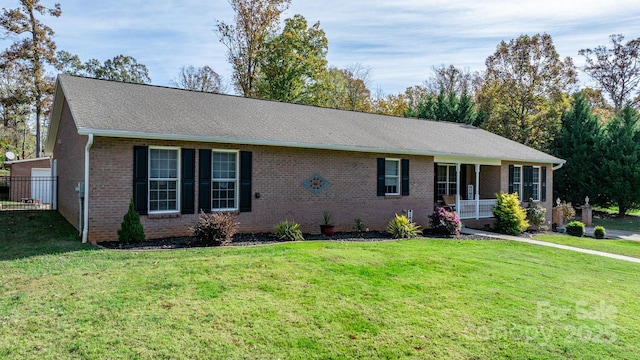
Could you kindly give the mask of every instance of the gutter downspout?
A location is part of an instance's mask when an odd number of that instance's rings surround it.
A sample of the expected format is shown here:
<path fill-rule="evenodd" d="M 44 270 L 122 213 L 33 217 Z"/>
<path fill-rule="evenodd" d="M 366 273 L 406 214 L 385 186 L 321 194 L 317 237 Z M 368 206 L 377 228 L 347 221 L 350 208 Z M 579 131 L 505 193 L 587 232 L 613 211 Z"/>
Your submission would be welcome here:
<path fill-rule="evenodd" d="M 565 164 L 563 163 L 561 163 L 556 166 L 552 167 L 552 171 L 555 171 L 561 168 L 563 168 L 561 167 Z"/>
<path fill-rule="evenodd" d="M 84 208 L 83 212 L 84 218 L 82 234 L 82 243 L 87 243 L 88 237 L 89 206 L 89 157 L 91 146 L 92 148 L 94 138 L 92 133 L 88 135 L 88 140 L 85 149 L 84 186 Z"/>

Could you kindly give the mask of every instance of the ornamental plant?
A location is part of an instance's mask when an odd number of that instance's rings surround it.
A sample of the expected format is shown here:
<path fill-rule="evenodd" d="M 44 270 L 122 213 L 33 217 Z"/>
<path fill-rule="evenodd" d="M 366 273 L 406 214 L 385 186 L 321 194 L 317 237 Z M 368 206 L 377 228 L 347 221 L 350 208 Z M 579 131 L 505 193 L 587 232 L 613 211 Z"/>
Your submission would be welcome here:
<path fill-rule="evenodd" d="M 518 235 L 528 228 L 529 224 L 526 218 L 526 213 L 525 209 L 521 207 L 517 193 L 509 194 L 502 192 L 496 194 L 497 200 L 497 204 L 493 211 L 493 213 L 496 219 L 494 226 L 499 232 L 514 235 Z"/>
<path fill-rule="evenodd" d="M 119 241 L 125 243 L 134 243 L 141 242 L 145 240 L 145 235 L 143 225 L 141 224 L 140 217 L 136 209 L 132 198 L 129 205 L 128 212 L 124 215 L 123 220 L 121 224 L 121 228 L 117 231 L 118 235 Z"/>
<path fill-rule="evenodd" d="M 535 226 L 539 229 L 544 223 L 547 209 L 541 206 L 539 202 L 534 202 L 532 197 L 531 199 L 530 197 L 528 206 L 526 210 L 526 219 L 530 224 Z"/>
<path fill-rule="evenodd" d="M 604 239 L 606 235 L 606 232 L 604 227 L 602 226 L 596 226 L 594 229 L 594 237 L 597 239 Z"/>
<path fill-rule="evenodd" d="M 304 240 L 303 234 L 299 228 L 299 224 L 294 221 L 285 220 L 281 221 L 275 225 L 275 234 L 277 238 L 281 240 L 292 241 L 300 241 Z"/>
<path fill-rule="evenodd" d="M 431 225 L 436 232 L 441 234 L 459 236 L 461 228 L 461 222 L 459 218 L 455 212 L 451 212 L 440 206 L 437 206 L 434 211 L 432 215 L 430 215 Z"/>
<path fill-rule="evenodd" d="M 579 237 L 583 237 L 585 234 L 585 226 L 582 222 L 578 221 L 572 221 L 566 225 L 566 233 L 573 236 Z"/>
<path fill-rule="evenodd" d="M 212 212 L 210 215 L 201 210 L 196 225 L 191 228 L 194 237 L 198 238 L 203 244 L 217 246 L 228 245 L 232 240 L 233 236 L 237 233 L 239 223 L 237 222 L 234 214 L 229 212 Z"/>
<path fill-rule="evenodd" d="M 574 208 L 573 207 L 571 202 L 568 203 L 563 201 L 558 207 L 557 207 L 560 212 L 560 216 L 562 217 L 563 221 L 565 224 L 571 221 L 575 218 L 576 213 Z"/>
<path fill-rule="evenodd" d="M 387 227 L 387 232 L 394 238 L 414 238 L 420 235 L 422 231 L 419 226 L 414 223 L 410 222 L 408 218 L 404 215 L 400 216 L 395 213 L 395 218 L 390 221 Z"/>

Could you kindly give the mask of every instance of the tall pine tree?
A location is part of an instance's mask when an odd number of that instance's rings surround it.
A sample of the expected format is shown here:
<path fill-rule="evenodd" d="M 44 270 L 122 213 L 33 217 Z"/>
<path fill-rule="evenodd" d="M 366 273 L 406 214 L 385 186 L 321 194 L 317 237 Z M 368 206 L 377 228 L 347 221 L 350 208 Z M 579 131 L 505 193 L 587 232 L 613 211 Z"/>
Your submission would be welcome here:
<path fill-rule="evenodd" d="M 620 111 L 605 127 L 605 133 L 599 146 L 602 150 L 602 164 L 600 178 L 602 182 L 601 188 L 610 204 L 617 205 L 619 209 L 619 215 L 624 215 L 627 210 L 640 207 L 640 153 L 640 126 L 639 122 L 640 116 L 628 102 Z M 599 157 L 593 157 L 591 163 L 597 167 Z"/>
<path fill-rule="evenodd" d="M 567 161 L 564 166 L 554 172 L 554 198 L 558 197 L 574 204 L 583 204 L 586 195 L 597 202 L 601 194 L 600 187 L 597 183 L 598 176 L 596 167 L 593 160 L 598 158 L 598 140 L 600 136 L 600 129 L 598 118 L 594 115 L 588 102 L 580 92 L 574 96 L 574 103 L 570 110 L 565 113 L 562 118 L 562 125 L 560 131 L 554 140 L 554 155 Z"/>

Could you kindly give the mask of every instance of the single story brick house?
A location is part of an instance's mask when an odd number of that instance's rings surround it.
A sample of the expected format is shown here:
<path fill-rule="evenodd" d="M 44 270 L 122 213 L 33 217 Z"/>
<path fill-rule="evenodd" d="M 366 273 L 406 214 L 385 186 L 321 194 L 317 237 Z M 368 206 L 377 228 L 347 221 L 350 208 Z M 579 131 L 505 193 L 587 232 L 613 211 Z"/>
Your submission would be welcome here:
<path fill-rule="evenodd" d="M 454 195 L 456 208 L 466 226 L 480 226 L 491 222 L 495 194 L 501 191 L 523 193 L 522 199 L 533 198 L 548 209 L 547 216 L 551 217 L 553 170 L 564 164 L 563 160 L 469 125 L 404 118 L 153 86 L 60 75 L 57 81 L 46 149 L 58 177 L 58 211 L 80 230 L 84 241 L 117 240 L 117 232 L 132 198 L 139 213 L 148 238 L 187 235 L 199 211 L 237 211 L 241 232 L 270 232 L 279 220 L 296 220 L 305 232 L 318 233 L 323 211 L 332 211 L 337 231 L 351 231 L 359 218 L 371 230 L 383 230 L 394 214 L 412 213 L 414 222 L 428 227 L 428 217 L 443 195 Z"/>

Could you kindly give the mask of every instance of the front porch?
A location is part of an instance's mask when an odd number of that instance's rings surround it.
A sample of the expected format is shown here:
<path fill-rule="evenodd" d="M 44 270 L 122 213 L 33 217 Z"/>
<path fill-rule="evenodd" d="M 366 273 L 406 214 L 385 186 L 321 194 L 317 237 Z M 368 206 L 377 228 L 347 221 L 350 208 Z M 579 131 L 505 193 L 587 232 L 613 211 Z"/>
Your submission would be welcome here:
<path fill-rule="evenodd" d="M 494 218 L 493 209 L 497 203 L 495 195 L 501 191 L 501 162 L 493 160 L 468 164 L 470 163 L 460 161 L 452 162 L 448 159 L 436 159 L 435 166 L 435 194 L 437 203 L 448 207 L 456 211 L 461 220 Z"/>

